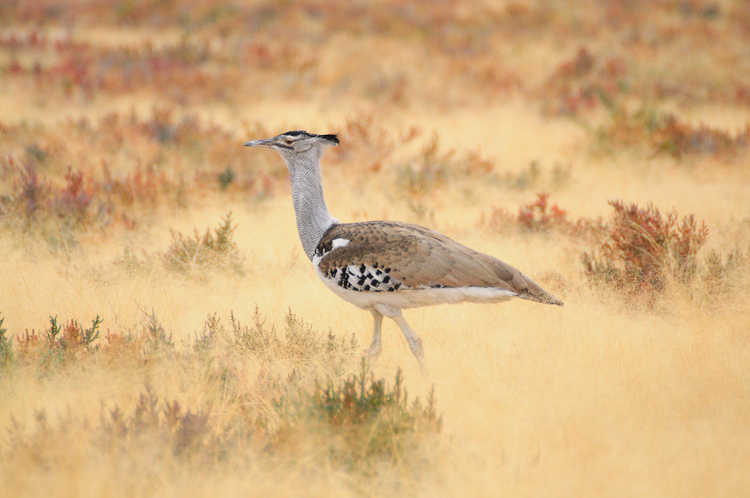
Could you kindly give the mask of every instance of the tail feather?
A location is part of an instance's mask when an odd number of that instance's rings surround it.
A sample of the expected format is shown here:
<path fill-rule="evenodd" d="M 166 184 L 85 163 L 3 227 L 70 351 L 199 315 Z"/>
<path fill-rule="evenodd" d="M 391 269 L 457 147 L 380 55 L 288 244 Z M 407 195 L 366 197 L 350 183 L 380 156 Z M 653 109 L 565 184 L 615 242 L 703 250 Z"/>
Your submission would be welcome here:
<path fill-rule="evenodd" d="M 530 278 L 527 276 L 519 272 L 519 276 L 523 279 L 525 285 L 521 292 L 518 293 L 518 296 L 525 299 L 545 304 L 563 306 L 563 302 L 543 289 Z"/>
<path fill-rule="evenodd" d="M 529 288 L 529 291 L 523 294 L 519 294 L 518 297 L 529 300 L 537 302 L 544 304 L 548 304 L 552 305 L 563 306 L 564 304 L 563 302 L 554 296 L 542 290 L 541 292 L 535 292 Z"/>
<path fill-rule="evenodd" d="M 513 267 L 491 256 L 480 253 L 474 253 L 474 259 L 482 264 L 492 272 L 497 279 L 501 280 L 496 285 L 501 284 L 521 298 L 545 304 L 550 304 L 562 306 L 563 302 L 558 299 L 554 296 L 548 293 L 529 277 Z"/>

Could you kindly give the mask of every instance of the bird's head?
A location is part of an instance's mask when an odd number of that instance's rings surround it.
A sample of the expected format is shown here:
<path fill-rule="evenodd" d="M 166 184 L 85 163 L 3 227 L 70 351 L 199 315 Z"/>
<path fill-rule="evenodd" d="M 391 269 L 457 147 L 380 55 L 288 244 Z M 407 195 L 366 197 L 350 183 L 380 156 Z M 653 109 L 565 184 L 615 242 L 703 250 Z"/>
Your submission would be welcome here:
<path fill-rule="evenodd" d="M 317 160 L 325 149 L 329 146 L 337 146 L 339 143 L 338 135 L 334 134 L 317 135 L 309 133 L 305 131 L 298 130 L 296 131 L 289 131 L 271 138 L 250 141 L 243 144 L 244 146 L 253 147 L 261 147 L 271 149 L 277 152 L 285 161 L 288 166 L 297 162 L 295 159 L 304 159 L 312 157 Z"/>

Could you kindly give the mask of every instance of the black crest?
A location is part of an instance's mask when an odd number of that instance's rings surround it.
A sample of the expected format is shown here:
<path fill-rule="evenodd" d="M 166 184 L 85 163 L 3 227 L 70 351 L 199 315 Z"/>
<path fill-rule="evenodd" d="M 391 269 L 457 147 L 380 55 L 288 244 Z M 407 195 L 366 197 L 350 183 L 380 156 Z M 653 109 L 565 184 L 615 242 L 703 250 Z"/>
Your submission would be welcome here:
<path fill-rule="evenodd" d="M 339 138 L 337 134 L 326 134 L 324 135 L 318 135 L 318 138 L 319 137 L 330 142 L 334 145 L 336 146 L 340 144 L 340 142 Z"/>
<path fill-rule="evenodd" d="M 320 135 L 312 134 L 302 130 L 297 130 L 293 131 L 290 131 L 283 134 L 289 136 L 299 136 L 303 138 L 314 137 L 320 138 L 325 140 L 329 142 L 334 145 L 339 145 L 340 141 L 337 134 L 328 134 Z"/>

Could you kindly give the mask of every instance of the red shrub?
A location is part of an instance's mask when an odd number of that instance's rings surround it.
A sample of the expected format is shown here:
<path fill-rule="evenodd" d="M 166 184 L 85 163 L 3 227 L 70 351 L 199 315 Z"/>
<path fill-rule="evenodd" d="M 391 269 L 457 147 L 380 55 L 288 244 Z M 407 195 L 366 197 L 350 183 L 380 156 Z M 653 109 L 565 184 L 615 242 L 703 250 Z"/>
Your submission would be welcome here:
<path fill-rule="evenodd" d="M 608 227 L 601 219 L 581 218 L 574 222 L 568 219 L 567 212 L 555 204 L 550 204 L 548 192 L 536 193 L 537 199 L 521 207 L 516 216 L 504 209 L 495 208 L 491 214 L 487 224 L 490 229 L 501 231 L 510 227 L 520 228 L 529 231 L 543 233 L 554 231 L 558 233 L 567 235 L 580 241 L 598 240 Z"/>
<path fill-rule="evenodd" d="M 685 283 L 692 279 L 697 269 L 697 252 L 708 239 L 708 229 L 702 221 L 699 226 L 693 215 L 685 216 L 678 223 L 679 215 L 673 210 L 665 219 L 656 207 L 650 204 L 645 208 L 639 208 L 636 204 L 626 205 L 621 201 L 609 201 L 615 212 L 610 223 L 607 237 L 600 246 L 599 254 L 583 252 L 582 259 L 585 274 L 591 281 L 609 283 L 618 288 L 635 291 L 658 291 L 663 289 L 668 279 L 672 278 Z"/>
<path fill-rule="evenodd" d="M 549 205 L 548 200 L 550 196 L 547 192 L 537 193 L 537 200 L 525 205 L 519 211 L 517 220 L 520 225 L 525 228 L 532 231 L 544 231 L 554 227 L 563 227 L 567 228 L 572 224 L 568 221 L 566 211 L 560 208 L 555 204 Z"/>
<path fill-rule="evenodd" d="M 82 221 L 92 200 L 92 196 L 84 187 L 84 176 L 82 172 L 74 172 L 70 167 L 64 178 L 68 184 L 58 193 L 55 203 L 59 217 L 71 217 L 76 220 Z"/>
<path fill-rule="evenodd" d="M 718 156 L 726 156 L 734 154 L 740 149 L 750 147 L 750 124 L 735 137 L 724 131 L 699 124 L 697 128 L 685 123 L 681 123 L 673 115 L 667 115 L 661 125 L 653 131 L 651 138 L 655 149 L 659 152 L 664 152 L 677 158 L 692 154 L 706 154 Z"/>

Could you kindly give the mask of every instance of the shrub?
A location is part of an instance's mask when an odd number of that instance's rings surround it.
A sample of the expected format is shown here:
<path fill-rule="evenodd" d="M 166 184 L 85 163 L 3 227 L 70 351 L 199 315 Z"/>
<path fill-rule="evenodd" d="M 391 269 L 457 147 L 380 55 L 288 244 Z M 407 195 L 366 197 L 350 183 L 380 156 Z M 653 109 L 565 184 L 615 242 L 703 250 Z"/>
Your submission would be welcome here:
<path fill-rule="evenodd" d="M 275 409 L 270 412 L 263 411 L 257 402 L 245 403 L 242 397 L 234 399 L 218 413 L 210 403 L 187 409 L 176 400 L 162 399 L 147 385 L 132 409 L 107 408 L 103 400 L 98 423 L 90 423 L 86 417 L 69 411 L 58 415 L 57 423 L 52 422 L 44 409 L 35 411 L 36 430 L 29 432 L 13 417 L 8 428 L 9 456 L 28 455 L 34 463 L 60 465 L 69 457 L 65 450 L 68 441 L 75 440 L 78 445 L 83 440 L 101 456 L 117 454 L 123 450 L 136 454 L 170 454 L 179 458 L 213 464 L 229 458 L 234 453 L 250 448 L 262 455 L 291 458 L 299 455 L 299 442 L 303 438 L 320 444 L 309 457 L 323 459 L 325 465 L 333 464 L 352 470 L 366 471 L 376 462 L 390 462 L 403 460 L 422 444 L 425 436 L 439 433 L 443 421 L 436 411 L 434 388 L 424 406 L 417 400 L 410 404 L 399 372 L 392 387 L 368 374 L 364 365 L 361 375 L 338 381 L 328 379 L 324 385 L 318 384 L 310 391 L 300 389 L 294 397 L 277 399 Z"/>
<path fill-rule="evenodd" d="M 169 449 L 175 456 L 189 457 L 205 452 L 215 455 L 218 439 L 216 435 L 211 438 L 210 406 L 198 408 L 194 411 L 189 408 L 185 410 L 176 400 L 159 403 L 159 397 L 154 394 L 150 388 L 146 387 L 145 392 L 141 393 L 132 414 L 126 417 L 117 405 L 112 409 L 102 411 L 99 428 L 100 440 L 103 447 L 112 449 L 116 445 L 146 437 L 154 443 Z"/>
<path fill-rule="evenodd" d="M 323 384 L 317 382 L 312 392 L 300 392 L 297 398 L 279 407 L 284 414 L 274 442 L 278 450 L 296 444 L 299 437 L 308 435 L 310 431 L 321 432 L 328 457 L 349 470 L 364 469 L 374 460 L 380 459 L 401 461 L 416 445 L 420 436 L 441 431 L 442 419 L 437 415 L 434 386 L 429 395 L 426 406 L 422 406 L 418 399 L 409 405 L 407 392 L 402 385 L 401 371 L 397 372 L 393 385 L 387 385 L 384 379 L 376 380 L 368 371 L 367 363 L 363 358 L 360 375 L 352 375 L 338 382 L 329 379 Z"/>
<path fill-rule="evenodd" d="M 55 202 L 55 208 L 59 217 L 64 218 L 68 218 L 75 222 L 84 222 L 87 214 L 87 210 L 92 200 L 92 194 L 84 187 L 84 175 L 80 172 L 74 172 L 70 167 L 65 175 L 66 185 L 57 195 Z"/>
<path fill-rule="evenodd" d="M 613 75 L 608 69 L 612 66 L 613 59 L 604 65 L 599 64 L 598 57 L 593 54 L 585 47 L 580 47 L 573 58 L 564 62 L 557 67 L 538 91 L 544 106 L 544 110 L 549 113 L 575 115 L 581 111 L 594 108 L 598 103 L 597 88 L 605 87 L 613 91 L 617 91 L 617 86 L 612 84 L 617 74 Z"/>
<path fill-rule="evenodd" d="M 307 369 L 296 355 L 303 353 L 317 364 L 329 365 L 343 359 L 348 363 L 358 350 L 356 342 L 314 332 L 310 326 L 289 312 L 285 320 L 286 334 L 279 338 L 273 329 L 266 328 L 257 308 L 253 327 L 243 327 L 232 317 L 232 330 L 225 330 L 216 315 L 208 315 L 203 331 L 179 353 L 153 312 L 136 333 L 107 333 L 103 345 L 80 349 L 88 354 L 70 355 L 73 338 L 93 338 L 101 320 L 94 320 L 91 329 L 61 325 L 53 317 L 49 329 L 40 334 L 32 333 L 18 343 L 21 360 L 17 367 L 36 370 L 46 361 L 46 374 L 55 375 L 62 370 L 51 368 L 53 360 L 79 366 L 85 376 L 105 364 L 102 358 L 114 363 L 108 367 L 135 376 L 153 370 L 178 368 L 206 386 L 207 399 L 186 406 L 184 402 L 159 395 L 147 384 L 132 406 L 123 406 L 102 400 L 99 418 L 89 422 L 88 413 L 76 412 L 75 406 L 53 419 L 43 408 L 35 411 L 36 424 L 29 432 L 14 418 L 7 429 L 10 444 L 5 455 L 43 466 L 62 466 L 70 458 L 69 445 L 85 446 L 87 455 L 107 458 L 130 454 L 139 459 L 144 455 L 171 456 L 213 466 L 232 459 L 233 464 L 249 450 L 258 456 L 284 462 L 304 458 L 326 467 L 334 466 L 365 473 L 382 471 L 384 465 L 394 465 L 400 472 L 420 465 L 424 458 L 415 456 L 442 427 L 433 389 L 425 404 L 409 400 L 399 371 L 392 385 L 370 374 L 363 360 L 359 374 L 344 377 L 332 370 L 319 382 L 314 363 Z M 296 363 L 284 375 L 273 371 L 272 364 L 288 365 L 291 354 Z M 253 355 L 230 355 L 233 350 Z M 5 336 L 0 318 L 0 338 Z M 34 351 L 38 361 L 29 362 Z M 222 344 L 229 349 L 214 349 Z"/>
<path fill-rule="evenodd" d="M 147 359 L 150 356 L 160 355 L 173 353 L 174 349 L 174 344 L 172 340 L 172 332 L 168 334 L 152 309 L 152 313 L 147 315 L 148 323 L 145 328 L 142 352 Z"/>
<path fill-rule="evenodd" d="M 556 226 L 559 227 L 567 227 L 570 223 L 567 219 L 567 215 L 566 211 L 560 208 L 556 204 L 548 205 L 549 194 L 545 192 L 537 194 L 537 200 L 521 207 L 517 217 L 517 220 L 520 225 L 530 231 L 544 231 Z"/>
<path fill-rule="evenodd" d="M 17 207 L 24 216 L 28 219 L 32 217 L 40 210 L 44 209 L 49 197 L 51 189 L 49 185 L 44 179 L 40 177 L 38 170 L 34 163 L 28 163 L 20 173 L 19 177 L 14 186 L 14 191 L 15 195 L 12 198 Z"/>
<path fill-rule="evenodd" d="M 197 266 L 229 270 L 240 276 L 245 274 L 241 258 L 236 244 L 233 240 L 233 234 L 237 227 L 233 224 L 232 213 L 228 212 L 224 218 L 222 224 L 211 233 L 211 229 L 207 229 L 205 234 L 201 236 L 196 227 L 194 237 L 185 237 L 182 233 L 171 231 L 172 242 L 170 247 L 163 257 L 166 266 L 170 269 L 184 272 L 192 269 Z"/>
<path fill-rule="evenodd" d="M 699 225 L 692 214 L 680 220 L 676 211 L 670 212 L 665 219 L 657 208 L 651 204 L 642 209 L 635 204 L 626 205 L 621 201 L 609 201 L 615 211 L 609 224 L 606 239 L 602 241 L 598 251 L 584 252 L 581 256 L 585 274 L 591 282 L 608 284 L 617 288 L 638 292 L 662 291 L 669 279 L 687 284 L 695 276 L 697 268 L 697 253 L 708 238 L 708 229 L 702 221 Z"/>
<path fill-rule="evenodd" d="M 345 146 L 332 148 L 329 154 L 333 163 L 345 163 L 348 171 L 355 165 L 360 165 L 366 172 L 379 172 L 386 163 L 390 161 L 394 152 L 421 136 L 422 130 L 417 127 L 412 127 L 407 130 L 396 133 L 376 123 L 372 114 L 361 114 L 354 117 L 347 118 L 342 131 L 340 133 L 345 142 Z"/>
<path fill-rule="evenodd" d="M 50 316 L 50 325 L 48 329 L 38 334 L 35 330 L 25 331 L 24 335 L 16 337 L 19 348 L 19 360 L 29 364 L 35 364 L 42 374 L 48 374 L 53 372 L 59 367 L 77 359 L 82 355 L 89 354 L 97 349 L 92 343 L 99 337 L 100 329 L 103 320 L 97 315 L 90 328 L 85 328 L 76 321 L 72 320 L 62 325 L 58 323 L 57 317 Z"/>
<path fill-rule="evenodd" d="M 217 177 L 221 190 L 224 191 L 232 184 L 235 178 L 235 171 L 229 166 L 221 172 Z"/>
<path fill-rule="evenodd" d="M 28 234 L 73 241 L 72 247 L 82 228 L 108 228 L 118 223 L 131 230 L 143 219 L 150 220 L 153 210 L 166 205 L 187 206 L 190 201 L 211 191 L 231 196 L 238 192 L 259 200 L 273 193 L 277 186 L 287 182 L 283 165 L 264 156 L 236 155 L 237 139 L 231 131 L 190 116 L 178 118 L 168 108 L 154 108 L 150 117 L 140 118 L 134 114 L 107 113 L 95 125 L 85 119 L 69 119 L 53 125 L 3 124 L 1 132 L 4 148 L 0 163 L 0 223 Z M 269 136 L 260 125 L 247 126 L 249 136 Z M 53 247 L 62 245 L 53 240 Z"/>
<path fill-rule="evenodd" d="M 569 219 L 566 211 L 556 204 L 550 203 L 549 194 L 545 192 L 536 193 L 536 199 L 520 207 L 517 214 L 513 214 L 503 208 L 494 208 L 488 220 L 480 219 L 480 225 L 485 225 L 493 231 L 502 231 L 513 228 L 531 232 L 542 233 L 555 232 L 585 241 L 597 239 L 607 228 L 601 219 L 580 218 L 574 222 Z"/>
<path fill-rule="evenodd" d="M 542 174 L 542 170 L 538 161 L 531 161 L 526 169 L 525 168 L 517 174 L 508 173 L 504 174 L 503 183 L 510 188 L 522 191 L 524 191 L 529 188 L 532 188 L 536 185 Z"/>
<path fill-rule="evenodd" d="M 725 160 L 735 159 L 740 153 L 747 154 L 750 144 L 750 124 L 736 135 L 702 124 L 696 127 L 680 121 L 674 115 L 659 112 L 646 106 L 631 113 L 622 105 L 607 100 L 610 113 L 609 121 L 595 129 L 596 145 L 599 150 L 607 151 L 619 148 L 638 148 L 647 143 L 651 153 L 658 155 L 663 154 L 679 159 L 692 156 L 709 155 Z"/>
<path fill-rule="evenodd" d="M 426 194 L 443 185 L 450 180 L 460 178 L 480 175 L 485 177 L 491 173 L 494 167 L 494 162 L 482 156 L 479 151 L 470 151 L 459 157 L 454 148 L 443 151 L 440 147 L 440 139 L 436 132 L 418 154 L 401 164 L 398 171 L 398 179 L 400 186 L 413 195 L 421 195 Z"/>
<path fill-rule="evenodd" d="M 740 282 L 740 278 L 750 276 L 750 245 L 746 251 L 744 251 L 738 247 L 728 253 L 724 256 L 716 250 L 710 251 L 704 259 L 705 267 L 703 277 L 709 297 L 720 298 L 728 292 L 732 292 Z"/>
<path fill-rule="evenodd" d="M 419 154 L 402 166 L 400 173 L 402 182 L 409 193 L 416 194 L 423 194 L 431 192 L 435 188 L 443 185 L 450 175 L 449 170 L 455 151 L 449 150 L 445 152 L 440 150 L 439 136 L 435 132 L 429 141 L 424 146 Z"/>
<path fill-rule="evenodd" d="M 243 353 L 257 354 L 263 356 L 273 355 L 280 349 L 279 340 L 273 326 L 268 330 L 265 326 L 265 320 L 260 313 L 258 306 L 256 304 L 253 317 L 253 327 L 249 327 L 241 324 L 239 320 L 235 319 L 233 312 L 230 315 L 231 321 L 233 345 L 235 349 Z"/>
<path fill-rule="evenodd" d="M 746 125 L 745 129 L 734 136 L 727 132 L 702 124 L 696 127 L 678 121 L 674 115 L 665 115 L 651 131 L 651 140 L 653 148 L 658 152 L 665 153 L 678 159 L 684 156 L 705 154 L 725 158 L 730 158 L 736 155 L 741 151 L 747 152 L 750 147 L 750 125 Z"/>
<path fill-rule="evenodd" d="M 608 223 L 599 219 L 581 218 L 574 222 L 569 220 L 566 211 L 549 201 L 549 193 L 538 193 L 536 200 L 521 207 L 516 216 L 506 210 L 495 208 L 487 221 L 480 219 L 480 224 L 494 230 L 501 231 L 514 228 L 537 233 L 556 232 L 580 241 L 597 245 L 597 249 L 581 255 L 585 275 L 591 283 L 611 285 L 616 288 L 636 292 L 663 291 L 668 279 L 687 284 L 699 273 L 697 254 L 708 238 L 708 229 L 702 221 L 700 225 L 692 214 L 681 218 L 674 210 L 665 217 L 651 203 L 645 208 L 639 208 L 636 204 L 626 205 L 621 201 L 609 201 L 615 212 Z M 726 266 L 721 264 L 720 256 L 711 254 L 707 272 L 715 280 L 720 280 L 726 272 L 731 272 L 743 261 L 741 253 L 729 255 Z"/>
<path fill-rule="evenodd" d="M 333 372 L 343 370 L 344 366 L 352 360 L 358 348 L 358 344 L 353 333 L 348 340 L 344 338 L 339 339 L 330 329 L 326 336 L 313 329 L 312 325 L 306 323 L 295 315 L 289 310 L 284 318 L 285 328 L 283 339 L 279 337 L 273 325 L 269 328 L 265 326 L 265 321 L 256 305 L 253 317 L 253 326 L 242 325 L 231 313 L 231 336 L 233 348 L 242 354 L 250 354 L 264 359 L 277 358 L 293 359 L 295 363 L 309 361 L 315 359 L 324 359 Z"/>
<path fill-rule="evenodd" d="M 61 324 L 56 316 L 50 318 L 49 328 L 38 332 L 33 329 L 17 335 L 15 357 L 21 364 L 36 367 L 42 375 L 51 375 L 63 367 L 79 364 L 89 357 L 97 357 L 100 353 L 110 362 L 118 364 L 129 361 L 134 361 L 141 364 L 173 356 L 174 346 L 171 333 L 167 333 L 153 311 L 146 315 L 146 321 L 137 332 L 113 332 L 108 330 L 102 341 L 97 342 L 100 336 L 103 319 L 98 315 L 91 322 L 91 327 L 85 327 L 74 319 Z"/>
<path fill-rule="evenodd" d="M 7 332 L 7 329 L 3 327 L 4 319 L 0 317 L 0 370 L 3 370 L 11 366 L 14 360 L 14 355 L 12 347 L 12 338 L 6 336 Z"/>
<path fill-rule="evenodd" d="M 84 417 L 80 417 L 70 412 L 59 416 L 56 425 L 49 421 L 45 410 L 35 410 L 36 430 L 27 435 L 22 425 L 13 418 L 8 429 L 11 453 L 33 456 L 33 461 L 59 464 L 55 458 L 65 459 L 65 451 L 59 451 L 58 445 L 73 437 L 79 445 L 81 439 L 86 438 L 90 444 L 105 454 L 116 452 L 121 448 L 130 446 L 130 451 L 143 451 L 145 446 L 152 445 L 157 452 L 165 451 L 181 458 L 191 458 L 199 456 L 214 457 L 219 456 L 220 442 L 209 417 L 211 406 L 201 407 L 194 410 L 183 408 L 179 402 L 167 400 L 161 401 L 148 386 L 145 391 L 141 393 L 132 412 L 128 415 L 116 405 L 110 409 L 106 409 L 103 402 L 98 424 L 92 424 Z"/>

